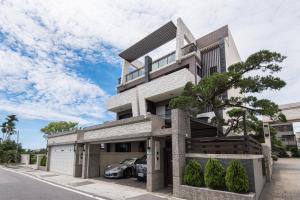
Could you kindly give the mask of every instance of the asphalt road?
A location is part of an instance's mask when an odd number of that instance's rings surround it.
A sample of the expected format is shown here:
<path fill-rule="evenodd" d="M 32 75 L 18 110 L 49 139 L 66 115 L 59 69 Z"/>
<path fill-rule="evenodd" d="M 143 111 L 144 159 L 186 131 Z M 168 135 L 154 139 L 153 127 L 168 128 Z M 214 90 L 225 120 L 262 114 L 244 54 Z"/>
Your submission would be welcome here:
<path fill-rule="evenodd" d="M 74 192 L 50 185 L 46 183 L 36 180 L 26 176 L 5 170 L 0 168 L 0 200 L 91 200 L 93 199 Z"/>

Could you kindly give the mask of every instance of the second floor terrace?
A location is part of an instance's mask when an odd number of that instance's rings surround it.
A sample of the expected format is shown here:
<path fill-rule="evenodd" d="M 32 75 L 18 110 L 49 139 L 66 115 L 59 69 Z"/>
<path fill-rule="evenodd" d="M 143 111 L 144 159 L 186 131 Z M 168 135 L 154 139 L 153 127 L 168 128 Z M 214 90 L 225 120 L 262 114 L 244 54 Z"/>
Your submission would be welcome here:
<path fill-rule="evenodd" d="M 149 71 L 150 72 L 156 71 L 162 68 L 170 65 L 175 63 L 176 61 L 176 51 L 174 51 L 172 52 L 167 54 L 156 60 L 152 61 Z M 198 50 L 197 46 L 193 43 L 186 45 L 182 48 L 181 49 L 182 54 L 182 58 L 185 58 L 192 55 L 196 55 L 200 60 L 199 48 Z M 145 76 L 145 66 L 141 66 L 143 67 L 134 70 L 125 75 L 125 84 L 131 81 L 141 77 Z M 120 86 L 121 82 L 121 76 L 118 80 L 118 83 Z"/>
<path fill-rule="evenodd" d="M 200 60 L 200 51 L 197 47 L 196 40 L 189 30 L 185 25 L 181 19 L 179 18 L 176 25 L 171 21 L 161 27 L 127 49 L 120 53 L 120 57 L 124 59 L 124 63 L 122 69 L 122 74 L 119 80 L 118 89 L 118 93 L 126 90 L 144 82 L 149 82 L 151 79 L 150 75 L 173 64 L 177 63 L 181 63 L 182 60 L 193 55 Z M 161 57 L 155 60 L 146 54 L 155 50 L 174 39 L 176 43 L 176 48 L 172 51 Z M 139 60 L 144 56 L 144 64 Z M 136 80 L 135 84 L 131 83 Z M 142 80 L 141 78 L 145 78 Z"/>

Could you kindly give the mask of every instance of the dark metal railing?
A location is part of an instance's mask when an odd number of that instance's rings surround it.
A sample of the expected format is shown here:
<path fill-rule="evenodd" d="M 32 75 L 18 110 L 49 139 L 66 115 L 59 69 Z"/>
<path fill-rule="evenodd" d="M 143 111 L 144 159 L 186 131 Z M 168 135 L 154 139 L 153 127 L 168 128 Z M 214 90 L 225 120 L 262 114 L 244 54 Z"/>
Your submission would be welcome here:
<path fill-rule="evenodd" d="M 229 136 L 225 137 L 216 137 L 194 138 L 190 138 L 186 139 L 186 151 L 189 153 L 197 153 L 220 154 L 262 154 L 262 147 L 260 143 L 256 140 L 250 136 Z"/>

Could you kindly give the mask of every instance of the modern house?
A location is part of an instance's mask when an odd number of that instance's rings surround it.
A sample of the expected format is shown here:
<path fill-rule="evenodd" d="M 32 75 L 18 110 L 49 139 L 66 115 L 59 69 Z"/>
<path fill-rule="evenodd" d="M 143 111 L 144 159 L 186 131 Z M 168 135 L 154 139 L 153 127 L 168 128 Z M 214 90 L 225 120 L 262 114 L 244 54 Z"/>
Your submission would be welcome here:
<path fill-rule="evenodd" d="M 179 17 L 176 24 L 169 22 L 148 35 L 119 54 L 123 61 L 122 72 L 117 89 L 117 94 L 109 98 L 107 104 L 108 110 L 116 114 L 116 119 L 102 124 L 67 132 L 48 135 L 48 160 L 47 167 L 49 171 L 72 175 L 76 177 L 89 178 L 103 176 L 105 167 L 113 163 L 117 163 L 126 158 L 147 156 L 147 180 L 146 187 L 149 192 L 173 185 L 173 193 L 179 192 L 178 187 L 182 181 L 182 162 L 185 158 L 185 139 L 191 137 L 212 136 L 216 135 L 216 128 L 207 123 L 207 119 L 213 115 L 208 108 L 197 119 L 188 118 L 181 110 L 171 110 L 168 106 L 170 100 L 180 94 L 187 82 L 197 83 L 204 77 L 214 73 L 226 71 L 228 66 L 240 61 L 240 57 L 231 34 L 227 25 L 197 39 Z M 174 39 L 177 46 L 171 52 L 154 60 L 147 54 Z M 223 98 L 228 98 L 237 93 L 236 89 L 226 92 Z M 143 57 L 144 63 L 139 60 Z"/>
<path fill-rule="evenodd" d="M 289 122 L 285 123 L 279 123 L 271 124 L 269 125 L 277 130 L 277 132 L 276 137 L 281 140 L 283 144 L 284 144 L 288 147 L 297 147 L 297 143 L 295 134 L 294 132 L 293 123 Z"/>

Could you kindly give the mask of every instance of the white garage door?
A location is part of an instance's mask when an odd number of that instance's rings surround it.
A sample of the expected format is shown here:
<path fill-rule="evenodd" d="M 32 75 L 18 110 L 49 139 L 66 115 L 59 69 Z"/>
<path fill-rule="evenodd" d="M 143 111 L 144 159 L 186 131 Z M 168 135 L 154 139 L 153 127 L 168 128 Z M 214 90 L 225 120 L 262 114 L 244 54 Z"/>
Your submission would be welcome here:
<path fill-rule="evenodd" d="M 74 161 L 74 146 L 72 145 L 61 145 L 59 146 L 53 146 L 51 147 L 50 158 L 50 171 L 66 174 L 71 175 L 73 175 Z"/>

